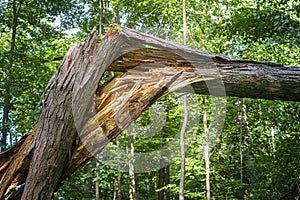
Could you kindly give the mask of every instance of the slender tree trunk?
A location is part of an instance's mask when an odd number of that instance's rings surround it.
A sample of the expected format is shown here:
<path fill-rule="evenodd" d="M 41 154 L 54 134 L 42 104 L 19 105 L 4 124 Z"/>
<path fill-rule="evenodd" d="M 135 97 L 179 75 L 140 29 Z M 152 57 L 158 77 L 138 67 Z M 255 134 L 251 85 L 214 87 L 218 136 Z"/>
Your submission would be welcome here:
<path fill-rule="evenodd" d="M 11 87 L 12 69 L 14 61 L 15 45 L 17 32 L 18 18 L 18 13 L 17 4 L 16 0 L 13 0 L 12 4 L 13 8 L 13 18 L 12 31 L 10 47 L 10 51 L 8 61 L 9 61 L 7 70 L 6 70 L 5 91 L 2 122 L 2 128 L 1 133 L 2 131 L 1 146 L 1 151 L 5 150 L 7 146 L 7 138 L 10 127 L 9 124 L 9 114 L 11 106 Z M 21 7 L 21 2 L 19 6 Z"/>
<path fill-rule="evenodd" d="M 102 34 L 103 20 L 103 0 L 99 0 L 99 33 L 100 37 Z"/>
<path fill-rule="evenodd" d="M 128 128 L 128 141 L 129 159 L 129 171 L 130 183 L 130 187 L 129 194 L 130 200 L 136 200 L 136 187 L 135 183 L 134 166 L 134 136 L 132 134 L 131 128 Z"/>
<path fill-rule="evenodd" d="M 158 176 L 158 189 L 161 189 L 164 185 L 165 172 L 165 168 L 163 166 L 163 158 L 161 158 L 160 161 L 159 178 Z M 159 192 L 158 190 L 158 200 L 164 200 L 164 190 L 160 190 Z"/>
<path fill-rule="evenodd" d="M 171 184 L 170 183 L 170 166 L 169 165 L 165 167 L 165 185 Z M 167 189 L 165 192 L 166 200 L 170 200 L 170 191 Z"/>
<path fill-rule="evenodd" d="M 256 176 L 255 170 L 253 170 L 254 165 L 251 159 L 252 156 L 249 155 L 248 148 L 249 144 L 248 143 L 248 135 L 250 130 L 249 129 L 247 118 L 246 105 L 244 102 L 244 99 L 242 99 L 241 106 L 241 112 L 239 120 L 240 120 L 240 139 L 239 143 L 240 149 L 240 174 L 241 194 L 241 199 L 242 199 L 246 200 L 248 195 L 250 195 L 248 189 L 245 184 L 244 177 L 244 172 L 249 170 L 250 172 L 253 176 L 250 178 L 248 178 L 247 184 L 251 184 L 255 182 Z M 247 167 L 244 166 L 244 162 L 248 163 Z"/>
<path fill-rule="evenodd" d="M 205 34 L 204 29 L 201 30 L 202 36 L 201 35 L 202 40 L 201 45 L 201 49 L 204 50 L 205 44 Z"/>
<path fill-rule="evenodd" d="M 183 11 L 183 44 L 186 45 L 187 43 L 187 23 L 186 8 L 186 0 L 184 0 L 182 1 Z"/>
<path fill-rule="evenodd" d="M 116 200 L 117 194 L 117 189 L 116 185 L 117 183 L 115 178 L 113 178 L 113 200 Z"/>
<path fill-rule="evenodd" d="M 243 101 L 242 104 L 240 117 L 239 121 L 240 119 L 240 138 L 239 145 L 240 161 L 240 181 L 241 195 L 241 199 L 244 199 L 244 195 L 243 178 L 243 127 L 245 111 L 245 106 Z"/>
<path fill-rule="evenodd" d="M 160 189 L 164 187 L 165 186 L 166 178 L 166 169 L 165 156 L 162 152 L 160 160 L 160 165 L 158 181 L 158 189 Z M 164 200 L 165 198 L 166 191 L 164 190 L 160 190 L 158 193 L 158 199 L 160 200 Z M 165 127 L 163 129 L 162 142 L 165 142 L 166 140 L 167 131 Z"/>
<path fill-rule="evenodd" d="M 140 183 L 137 181 L 135 182 L 136 186 L 135 184 L 136 192 L 136 200 L 139 200 L 140 199 L 139 186 L 138 184 Z"/>
<path fill-rule="evenodd" d="M 84 192 L 85 190 L 83 197 L 84 195 L 84 199 L 89 199 L 91 195 L 90 191 L 91 191 L 92 186 L 93 188 L 93 182 L 91 177 L 90 177 L 86 179 L 84 185 L 83 184 Z M 95 165 L 95 162 L 97 161 L 92 160 L 92 162 L 87 165 L 84 171 L 85 174 L 89 173 Z"/>
<path fill-rule="evenodd" d="M 184 117 L 182 127 L 180 133 L 180 143 L 181 161 L 181 172 L 180 176 L 179 195 L 179 200 L 184 200 L 184 192 L 185 174 L 185 134 L 188 118 L 188 110 L 187 99 L 187 95 L 184 95 L 183 98 L 183 107 Z M 183 0 L 183 19 L 184 41 L 184 45 L 186 45 L 187 39 L 187 30 L 186 22 L 187 24 L 186 13 L 186 4 L 185 0 Z"/>
<path fill-rule="evenodd" d="M 203 116 L 203 121 L 205 137 L 204 153 L 205 161 L 206 180 L 206 196 L 207 200 L 209 200 L 211 199 L 210 186 L 210 167 L 209 150 L 209 131 L 207 123 L 207 118 L 206 105 L 206 101 L 204 97 L 203 102 L 204 109 Z"/>
<path fill-rule="evenodd" d="M 98 200 L 100 199 L 99 182 L 98 178 L 95 183 L 95 199 Z M 95 162 L 95 167 L 97 167 L 98 168 L 99 164 L 97 160 Z M 98 169 L 97 170 L 96 176 L 99 177 Z"/>
<path fill-rule="evenodd" d="M 180 133 L 180 142 L 181 160 L 181 172 L 180 177 L 179 194 L 179 198 L 180 200 L 184 200 L 184 192 L 185 174 L 185 133 L 187 125 L 188 117 L 188 110 L 187 99 L 187 95 L 184 95 L 184 116 L 182 127 Z"/>
<path fill-rule="evenodd" d="M 118 200 L 121 200 L 122 198 L 121 182 L 121 174 L 119 174 L 118 177 Z"/>
<path fill-rule="evenodd" d="M 100 196 L 99 185 L 99 181 L 97 180 L 95 183 L 95 199 L 97 200 L 101 199 L 99 198 Z"/>
<path fill-rule="evenodd" d="M 161 156 L 160 163 L 159 178 L 158 183 L 158 187 L 159 189 L 162 188 L 170 183 L 169 169 L 169 165 L 166 165 L 165 156 L 163 153 Z M 170 194 L 169 190 L 163 189 L 165 190 L 160 190 L 158 193 L 158 199 L 164 200 L 165 199 L 170 199 Z M 168 134 L 167 131 L 167 130 L 164 126 L 163 131 L 162 142 L 166 142 L 166 138 Z"/>
<path fill-rule="evenodd" d="M 150 187 L 149 178 L 149 174 L 146 175 L 146 181 L 145 179 L 146 183 L 146 187 L 147 195 L 147 200 L 150 200 Z"/>
<path fill-rule="evenodd" d="M 120 16 L 119 11 L 119 7 L 117 4 L 116 11 L 116 23 L 119 24 L 120 24 Z"/>
<path fill-rule="evenodd" d="M 119 159 L 118 168 L 118 174 L 119 172 L 118 176 L 117 181 L 118 179 L 118 200 L 122 200 L 122 196 L 121 185 L 121 169 L 119 165 L 121 164 Z M 116 137 L 116 143 L 118 152 L 120 152 L 120 146 L 119 137 Z"/>

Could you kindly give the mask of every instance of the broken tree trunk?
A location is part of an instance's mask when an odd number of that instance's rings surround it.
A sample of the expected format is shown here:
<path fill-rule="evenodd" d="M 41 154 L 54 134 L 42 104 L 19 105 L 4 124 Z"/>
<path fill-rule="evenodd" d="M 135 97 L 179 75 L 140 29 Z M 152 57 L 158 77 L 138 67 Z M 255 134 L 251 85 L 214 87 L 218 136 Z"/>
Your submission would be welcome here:
<path fill-rule="evenodd" d="M 103 149 L 105 145 L 119 134 L 149 106 L 160 97 L 174 91 L 182 89 L 189 85 L 193 86 L 195 93 L 208 94 L 223 96 L 227 95 L 243 97 L 300 101 L 300 67 L 290 67 L 268 62 L 260 62 L 235 59 L 207 53 L 182 46 L 135 31 L 122 27 L 117 26 L 110 29 L 100 44 L 97 41 L 95 29 L 85 43 L 78 43 L 71 47 L 49 84 L 50 88 L 49 92 L 36 125 L 31 134 L 11 148 L 0 154 L 0 174 L 1 178 L 0 199 L 10 194 L 9 199 L 50 199 L 54 191 L 58 189 L 59 183 L 94 155 Z M 124 72 L 113 78 L 110 82 L 100 86 L 98 84 L 105 70 Z M 21 186 L 18 190 L 10 191 L 17 186 Z"/>

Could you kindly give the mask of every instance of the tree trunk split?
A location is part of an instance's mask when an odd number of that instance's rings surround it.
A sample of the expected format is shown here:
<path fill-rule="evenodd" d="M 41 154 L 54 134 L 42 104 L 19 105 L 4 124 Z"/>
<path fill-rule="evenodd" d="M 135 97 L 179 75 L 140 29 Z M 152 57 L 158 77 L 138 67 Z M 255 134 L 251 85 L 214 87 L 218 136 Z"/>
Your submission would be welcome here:
<path fill-rule="evenodd" d="M 93 30 L 87 40 L 83 43 L 77 43 L 71 47 L 51 80 L 49 92 L 36 125 L 31 134 L 6 151 L 0 153 L 0 199 L 9 195 L 8 199 L 51 199 L 52 194 L 58 189 L 60 182 L 102 149 L 105 145 L 119 134 L 148 107 L 160 97 L 176 90 L 184 89 L 190 85 L 194 86 L 190 92 L 223 96 L 227 95 L 231 96 L 296 101 L 300 101 L 300 67 L 291 67 L 269 62 L 260 62 L 237 59 L 211 54 L 175 44 L 143 33 L 119 26 L 115 26 L 108 31 L 101 43 L 97 43 L 97 31 Z M 123 72 L 108 83 L 99 86 L 98 84 L 105 70 Z M 21 187 L 17 190 L 11 190 L 17 186 Z"/>

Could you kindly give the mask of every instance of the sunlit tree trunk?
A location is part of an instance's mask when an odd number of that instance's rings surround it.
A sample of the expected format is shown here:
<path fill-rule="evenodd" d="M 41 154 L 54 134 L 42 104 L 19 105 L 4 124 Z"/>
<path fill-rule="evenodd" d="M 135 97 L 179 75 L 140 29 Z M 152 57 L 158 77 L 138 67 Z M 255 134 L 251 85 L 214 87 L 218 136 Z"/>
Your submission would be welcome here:
<path fill-rule="evenodd" d="M 102 35 L 103 19 L 103 0 L 99 0 L 99 35 Z"/>
<path fill-rule="evenodd" d="M 95 199 L 98 200 L 99 200 L 100 194 L 99 187 L 99 183 L 98 179 L 95 183 Z"/>
<path fill-rule="evenodd" d="M 112 181 L 113 195 L 113 200 L 116 200 L 117 194 L 117 186 L 116 185 L 117 183 L 115 178 L 114 177 Z"/>
<path fill-rule="evenodd" d="M 118 200 L 122 200 L 122 194 L 121 185 L 122 187 L 121 183 L 121 179 L 122 181 L 121 176 L 121 169 L 119 165 L 121 164 L 119 160 L 118 167 L 117 166 L 118 170 L 118 174 L 119 173 L 117 178 L 118 186 Z M 116 137 L 116 143 L 118 152 L 120 152 L 120 146 L 119 137 Z"/>
<path fill-rule="evenodd" d="M 209 132 L 207 120 L 206 100 L 206 99 L 204 96 L 203 103 L 204 108 L 203 115 L 203 122 L 205 138 L 204 149 L 205 166 L 206 178 L 206 199 L 209 200 L 211 199 L 210 179 L 210 166 L 209 149 L 210 149 L 209 142 Z M 204 29 L 202 29 L 201 34 L 202 34 L 202 38 L 201 49 L 204 49 L 205 45 L 205 36 Z"/>
<path fill-rule="evenodd" d="M 205 162 L 206 180 L 206 196 L 207 200 L 209 200 L 211 199 L 210 186 L 210 167 L 209 150 L 209 131 L 207 123 L 207 119 L 206 104 L 206 100 L 204 97 L 203 102 L 204 109 L 203 114 L 203 119 L 204 131 L 205 137 L 204 152 Z"/>
<path fill-rule="evenodd" d="M 100 199 L 99 182 L 98 177 L 95 183 L 95 199 L 98 200 Z M 99 175 L 98 168 L 99 164 L 96 159 L 95 164 L 96 169 L 97 167 L 97 171 L 96 176 L 99 177 Z"/>
<path fill-rule="evenodd" d="M 240 181 L 241 195 L 241 199 L 242 199 L 246 200 L 249 192 L 244 180 L 245 172 L 250 171 L 251 175 L 256 176 L 256 172 L 253 168 L 254 164 L 251 160 L 251 155 L 250 157 L 248 150 L 247 152 L 248 144 L 248 138 L 249 130 L 247 118 L 247 114 L 246 109 L 247 109 L 246 105 L 243 100 L 239 103 L 241 103 L 241 109 L 239 117 L 240 131 L 239 152 L 240 150 Z M 251 185 L 253 181 L 255 181 L 255 177 L 254 179 L 251 177 L 247 177 L 247 178 L 250 182 Z M 244 163 L 248 163 L 248 164 L 244 166 Z M 249 182 L 245 182 L 248 183 L 250 183 Z"/>
<path fill-rule="evenodd" d="M 182 127 L 180 133 L 180 142 L 181 160 L 181 172 L 180 177 L 179 194 L 179 199 L 182 200 L 184 199 L 184 192 L 185 174 L 185 137 L 185 133 L 187 124 L 188 116 L 188 110 L 187 99 L 187 95 L 184 95 L 184 113 L 184 117 Z"/>
<path fill-rule="evenodd" d="M 186 7 L 186 0 L 184 0 L 182 1 L 183 13 L 183 44 L 186 45 L 187 43 L 187 22 Z"/>
<path fill-rule="evenodd" d="M 136 186 L 135 182 L 134 165 L 134 136 L 132 134 L 131 128 L 128 128 L 128 144 L 129 162 L 129 171 L 130 185 L 129 194 L 130 200 L 136 200 Z"/>
<path fill-rule="evenodd" d="M 240 162 L 240 177 L 241 199 L 244 199 L 244 195 L 243 182 L 243 123 L 244 111 L 245 107 L 244 103 L 242 103 L 242 107 L 240 117 L 239 115 L 240 119 L 239 118 L 240 122 L 240 135 L 239 146 Z"/>
<path fill-rule="evenodd" d="M 183 98 L 183 109 L 184 117 L 183 122 L 180 133 L 180 143 L 181 161 L 181 172 L 180 177 L 179 194 L 179 198 L 180 200 L 184 200 L 184 192 L 185 174 L 185 133 L 187 124 L 188 116 L 187 97 L 187 95 L 184 95 Z M 187 37 L 187 29 L 186 25 L 187 21 L 186 16 L 186 4 L 185 0 L 183 0 L 183 5 L 182 3 L 183 9 L 183 28 L 184 34 L 183 38 L 184 42 L 184 45 L 186 45 Z"/>

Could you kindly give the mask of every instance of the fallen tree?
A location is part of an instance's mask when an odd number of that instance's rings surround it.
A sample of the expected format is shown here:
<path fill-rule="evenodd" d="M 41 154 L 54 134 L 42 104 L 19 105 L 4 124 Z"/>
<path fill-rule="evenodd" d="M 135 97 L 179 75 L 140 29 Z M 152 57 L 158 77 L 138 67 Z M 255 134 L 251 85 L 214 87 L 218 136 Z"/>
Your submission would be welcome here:
<path fill-rule="evenodd" d="M 187 86 L 192 85 L 195 93 L 222 96 L 231 96 L 293 101 L 300 101 L 300 67 L 292 67 L 270 62 L 260 62 L 229 58 L 224 56 L 207 53 L 182 46 L 123 27 L 115 26 L 108 31 L 100 44 L 97 40 L 97 31 L 93 30 L 85 42 L 73 45 L 65 56 L 61 64 L 47 86 L 48 94 L 45 100 L 38 120 L 31 134 L 20 141 L 12 147 L 0 154 L 0 198 L 15 199 L 51 199 L 53 192 L 57 190 L 60 182 L 73 172 L 103 148 L 109 142 L 119 134 L 146 109 L 159 98 L 172 92 L 182 90 Z M 98 84 L 105 71 L 122 72 L 104 85 Z M 18 190 L 11 190 L 18 186 Z"/>

